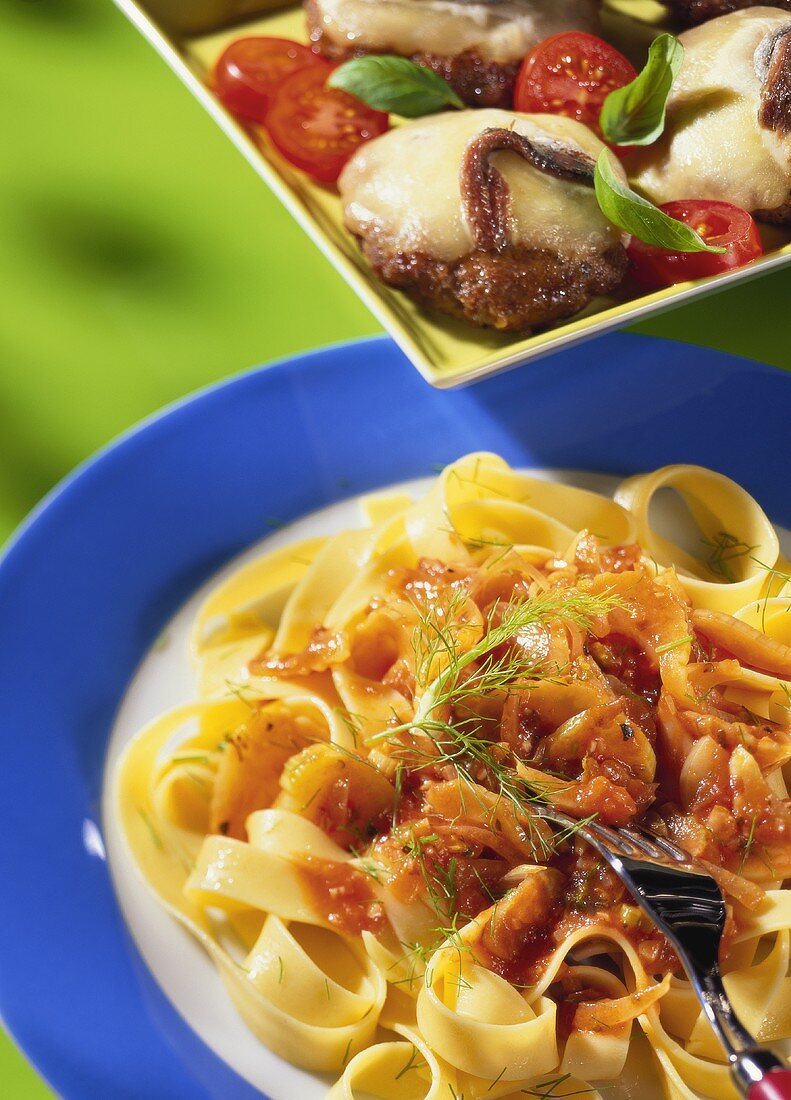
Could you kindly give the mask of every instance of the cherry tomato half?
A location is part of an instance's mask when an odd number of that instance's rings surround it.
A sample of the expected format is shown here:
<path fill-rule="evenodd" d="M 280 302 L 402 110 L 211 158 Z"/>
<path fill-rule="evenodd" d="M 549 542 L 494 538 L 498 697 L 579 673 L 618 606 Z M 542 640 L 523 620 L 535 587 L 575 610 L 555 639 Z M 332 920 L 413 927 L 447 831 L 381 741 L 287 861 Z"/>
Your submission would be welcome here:
<path fill-rule="evenodd" d="M 326 87 L 326 81 L 333 67 L 324 63 L 300 70 L 285 81 L 274 96 L 267 117 L 267 129 L 274 144 L 285 158 L 320 182 L 334 183 L 348 160 L 360 145 L 388 130 L 388 115 L 374 110 L 356 98 L 340 90 Z"/>
<path fill-rule="evenodd" d="M 709 244 L 727 249 L 724 253 L 693 252 L 671 252 L 633 238 L 628 249 L 632 273 L 637 283 L 653 289 L 717 274 L 747 264 L 762 254 L 762 244 L 756 223 L 746 210 L 726 202 L 702 200 L 681 200 L 665 204 L 659 208 L 670 216 L 691 226 Z"/>
<path fill-rule="evenodd" d="M 514 106 L 519 112 L 560 114 L 584 123 L 600 135 L 599 117 L 603 103 L 610 92 L 631 82 L 638 75 L 630 62 L 612 46 L 596 36 L 583 32 L 570 31 L 553 36 L 536 45 L 525 58 L 520 69 L 515 87 Z"/>
<path fill-rule="evenodd" d="M 214 78 L 216 92 L 226 107 L 236 115 L 262 123 L 274 93 L 283 81 L 298 70 L 313 65 L 325 64 L 321 58 L 307 47 L 291 40 L 273 37 L 252 36 L 237 39 L 228 46 L 216 63 Z"/>

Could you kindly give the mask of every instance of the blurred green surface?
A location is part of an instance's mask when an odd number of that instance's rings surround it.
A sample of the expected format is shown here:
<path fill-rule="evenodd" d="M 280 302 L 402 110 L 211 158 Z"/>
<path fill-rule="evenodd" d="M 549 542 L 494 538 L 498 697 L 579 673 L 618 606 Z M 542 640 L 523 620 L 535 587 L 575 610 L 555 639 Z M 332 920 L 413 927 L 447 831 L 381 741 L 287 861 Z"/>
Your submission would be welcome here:
<path fill-rule="evenodd" d="M 0 287 L 0 543 L 44 492 L 80 460 L 134 421 L 199 386 L 267 360 L 318 345 L 377 332 L 378 325 L 146 43 L 106 0 L 5 0 L 0 27 L 4 61 L 0 74 Z M 644 323 L 639 331 L 713 346 L 791 368 L 787 307 L 791 292 L 791 269 Z M 4 1096 L 25 1100 L 52 1095 L 0 1031 L 0 1080 Z"/>

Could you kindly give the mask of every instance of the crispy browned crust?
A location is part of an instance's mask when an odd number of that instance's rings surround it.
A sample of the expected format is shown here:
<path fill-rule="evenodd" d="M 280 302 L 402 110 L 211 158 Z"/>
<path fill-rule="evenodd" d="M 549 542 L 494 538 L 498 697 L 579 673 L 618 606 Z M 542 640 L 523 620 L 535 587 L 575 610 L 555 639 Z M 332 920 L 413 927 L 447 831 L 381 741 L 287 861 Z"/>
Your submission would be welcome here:
<path fill-rule="evenodd" d="M 788 201 L 780 207 L 770 210 L 757 210 L 753 211 L 754 218 L 760 221 L 782 225 L 791 225 L 791 194 Z"/>
<path fill-rule="evenodd" d="M 713 18 L 736 11 L 752 7 L 768 5 L 780 9 L 791 11 L 791 0 L 662 0 L 682 20 L 687 23 L 701 23 Z"/>
<path fill-rule="evenodd" d="M 621 245 L 615 245 L 600 254 L 581 259 L 566 260 L 553 251 L 510 246 L 497 254 L 477 249 L 454 262 L 439 261 L 424 253 L 391 251 L 375 237 L 358 238 L 361 248 L 376 275 L 386 284 L 411 293 L 428 305 L 482 327 L 492 327 L 504 332 L 526 332 L 578 313 L 597 295 L 611 292 L 622 282 L 627 266 L 626 252 Z"/>
<path fill-rule="evenodd" d="M 449 83 L 466 104 L 474 106 L 509 108 L 512 104 L 514 87 L 521 60 L 512 63 L 502 64 L 486 60 L 470 50 L 454 56 L 443 56 L 427 53 L 412 54 L 410 58 L 413 62 L 429 67 Z M 385 53 L 389 50 L 383 45 L 374 50 L 358 46 L 339 46 L 328 38 L 321 23 L 317 0 L 305 0 L 305 9 L 310 40 L 326 58 L 339 61 L 372 53 Z"/>

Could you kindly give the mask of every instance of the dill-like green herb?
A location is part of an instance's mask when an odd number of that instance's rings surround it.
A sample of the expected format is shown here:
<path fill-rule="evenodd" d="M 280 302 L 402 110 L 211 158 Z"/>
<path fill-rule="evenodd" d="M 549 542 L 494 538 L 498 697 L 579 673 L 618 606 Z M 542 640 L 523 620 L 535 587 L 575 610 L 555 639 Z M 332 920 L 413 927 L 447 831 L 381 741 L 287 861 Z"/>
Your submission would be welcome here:
<path fill-rule="evenodd" d="M 755 837 L 757 824 L 758 813 L 752 815 L 748 835 L 742 843 L 742 854 L 738 872 L 741 876 L 744 870 L 747 859 L 752 855 L 754 850 L 759 859 L 774 877 L 778 877 L 775 870 L 767 854 L 765 846 L 758 844 Z"/>
<path fill-rule="evenodd" d="M 419 1050 L 413 1045 L 412 1052 L 407 1062 L 399 1072 L 393 1077 L 396 1081 L 401 1079 L 410 1070 L 422 1068 L 426 1065 L 425 1060 L 419 1060 Z"/>
<path fill-rule="evenodd" d="M 773 582 L 778 582 L 780 588 L 787 585 L 791 586 L 791 574 L 773 567 L 768 566 L 752 555 L 751 560 L 761 568 L 767 572 L 767 589 L 766 594 L 760 602 L 762 603 L 761 620 L 761 628 L 764 633 L 766 632 L 766 616 L 768 600 L 772 598 L 771 594 Z"/>
<path fill-rule="evenodd" d="M 701 542 L 711 550 L 706 560 L 707 567 L 712 574 L 728 582 L 734 583 L 736 579 L 730 563 L 751 554 L 757 547 L 748 545 L 731 533 L 724 531 L 720 531 L 710 539 L 702 537 Z"/>
<path fill-rule="evenodd" d="M 498 548 L 500 553 L 486 561 L 485 568 L 490 569 L 514 549 L 514 544 L 503 540 L 487 539 L 480 536 L 462 535 L 455 526 L 451 525 L 441 530 L 447 533 L 457 537 L 471 550 L 482 550 L 487 547 Z"/>
<path fill-rule="evenodd" d="M 148 831 L 152 841 L 157 848 L 162 850 L 164 846 L 161 836 L 155 827 L 148 813 L 142 808 L 138 807 L 138 812 Z"/>
<path fill-rule="evenodd" d="M 229 745 L 233 743 L 233 731 L 226 731 L 221 739 L 216 745 L 215 750 L 220 753 L 224 753 Z"/>
<path fill-rule="evenodd" d="M 484 568 L 487 570 L 491 569 L 510 553 L 513 548 L 512 546 L 505 546 L 505 548 L 498 554 L 487 559 L 484 564 Z"/>
<path fill-rule="evenodd" d="M 334 752 L 367 767 L 373 771 L 378 772 L 374 764 L 355 749 L 350 749 L 337 742 L 327 742 L 326 737 L 317 735 L 304 738 L 308 744 L 328 746 Z M 283 745 L 270 740 L 269 744 L 286 749 L 291 749 L 295 754 L 303 746 L 298 740 L 294 739 L 291 744 Z"/>
<path fill-rule="evenodd" d="M 441 926 L 434 930 L 440 938 L 440 943 L 456 952 L 458 969 L 455 978 L 457 992 L 472 988 L 470 983 L 462 975 L 462 960 L 464 955 L 474 959 L 474 953 L 469 943 L 462 938 L 458 925 L 459 913 L 454 913 L 447 926 Z M 427 983 L 432 980 L 427 970 Z"/>
<path fill-rule="evenodd" d="M 739 709 L 745 720 L 750 724 L 754 726 L 760 726 L 764 724 L 764 719 L 742 703 L 739 708 Z"/>
<path fill-rule="evenodd" d="M 198 775 L 191 769 L 187 769 L 185 774 L 188 780 L 201 792 L 205 792 L 210 788 L 205 779 Z"/>
<path fill-rule="evenodd" d="M 299 812 L 302 813 L 309 808 L 321 792 L 321 788 L 319 787 L 313 792 L 307 800 L 300 808 Z"/>
<path fill-rule="evenodd" d="M 400 941 L 401 945 L 405 948 L 408 956 L 412 955 L 424 962 L 426 962 L 436 949 L 436 944 L 425 945 L 418 942 Z"/>
<path fill-rule="evenodd" d="M 567 1073 L 537 1083 L 534 1089 L 521 1089 L 520 1091 L 524 1094 L 536 1097 L 540 1100 L 560 1100 L 567 1097 L 593 1093 L 598 1090 L 593 1088 L 579 1089 L 558 1093 L 557 1089 L 572 1077 L 571 1073 Z"/>
<path fill-rule="evenodd" d="M 509 1067 L 505 1066 L 494 1080 L 492 1081 L 486 1091 L 489 1092 L 500 1082 L 508 1068 Z"/>
<path fill-rule="evenodd" d="M 391 819 L 391 824 L 392 828 L 396 827 L 397 821 L 398 809 L 401 798 L 403 786 L 403 777 L 405 769 L 404 765 L 399 763 L 396 768 L 394 779 L 394 788 L 395 794 Z"/>
<path fill-rule="evenodd" d="M 482 549 L 486 547 L 504 548 L 509 550 L 514 548 L 514 544 L 503 540 L 491 539 L 487 539 L 480 536 L 465 535 L 461 535 L 455 527 L 447 528 L 448 533 L 455 534 L 459 536 L 465 544 L 474 549 Z"/>
<path fill-rule="evenodd" d="M 252 690 L 249 685 L 243 685 L 236 684 L 231 680 L 226 678 L 224 682 L 229 694 L 234 696 L 247 706 L 251 710 L 255 710 L 255 703 L 250 699 L 245 697 L 244 692 Z"/>
<path fill-rule="evenodd" d="M 454 916 L 457 897 L 457 882 L 458 862 L 454 856 L 445 868 L 437 859 L 432 859 L 429 867 L 426 852 L 426 847 L 439 841 L 439 836 L 435 834 L 416 836 L 413 831 L 402 847 L 403 852 L 415 860 L 426 887 L 431 904 L 438 916 L 449 919 Z"/>
<path fill-rule="evenodd" d="M 402 851 L 406 854 L 418 859 L 425 845 L 438 842 L 439 838 L 438 834 L 432 834 L 416 837 L 411 833 L 409 837 L 402 846 Z"/>
<path fill-rule="evenodd" d="M 467 593 L 461 589 L 454 592 L 445 606 L 418 611 L 419 619 L 413 638 L 417 683 L 425 688 L 416 715 L 411 721 L 392 726 L 368 739 L 372 743 L 387 741 L 399 762 L 415 770 L 450 764 L 460 781 L 472 789 L 471 771 L 481 772 L 496 794 L 525 818 L 536 843 L 536 852 L 545 858 L 555 852 L 547 843 L 544 829 L 536 829 L 526 811 L 526 803 L 541 800 L 540 792 L 529 792 L 523 780 L 517 775 L 507 747 L 492 743 L 470 703 L 480 696 L 526 690 L 537 681 L 557 680 L 562 670 L 538 666 L 519 646 L 510 646 L 501 653 L 496 652 L 530 626 L 557 620 L 587 630 L 597 618 L 622 605 L 614 594 L 593 595 L 554 589 L 504 607 L 499 623 L 466 651 L 460 651 L 455 635 Z M 425 735 L 430 743 L 423 747 L 414 735 Z"/>
<path fill-rule="evenodd" d="M 769 566 L 752 556 L 752 561 L 767 572 L 770 583 L 775 580 L 779 582 L 780 587 L 791 583 L 791 573 L 776 568 L 776 566 Z"/>
<path fill-rule="evenodd" d="M 474 953 L 469 943 L 461 937 L 459 926 L 459 913 L 452 913 L 446 925 L 439 925 L 431 930 L 433 937 L 430 943 L 400 941 L 405 950 L 405 956 L 394 963 L 393 967 L 409 961 L 410 973 L 406 978 L 390 981 L 392 985 L 408 985 L 411 989 L 413 982 L 423 979 L 429 986 L 432 981 L 431 969 L 426 965 L 440 947 L 445 946 L 455 951 L 458 962 L 458 971 L 454 978 L 458 991 L 471 988 L 470 983 L 462 976 L 462 956 L 466 955 L 474 959 Z M 418 973 L 418 963 L 422 963 L 424 968 L 423 974 Z"/>
<path fill-rule="evenodd" d="M 776 580 L 780 586 L 791 584 L 791 574 L 764 563 L 752 552 L 758 548 L 744 542 L 728 532 L 720 532 L 713 538 L 700 540 L 711 549 L 706 563 L 710 572 L 724 580 L 732 583 L 736 582 L 737 578 L 730 566 L 730 562 L 745 557 L 767 573 L 768 587 Z M 767 589 L 767 595 L 757 602 L 763 602 L 762 629 L 765 629 L 766 602 L 771 597 Z"/>
<path fill-rule="evenodd" d="M 488 485 L 481 481 L 478 475 L 478 470 L 479 464 L 477 462 L 473 478 L 463 476 L 455 469 L 451 470 L 448 476 L 451 477 L 461 485 L 470 485 L 480 489 L 485 489 L 487 493 L 500 498 L 511 501 L 515 499 L 507 492 L 494 486 Z M 515 502 L 519 503 L 524 502 L 527 498 L 517 498 Z"/>
<path fill-rule="evenodd" d="M 411 990 L 413 982 L 422 980 L 423 974 L 418 973 L 418 963 L 422 963 L 425 971 L 426 964 L 435 951 L 438 944 L 434 943 L 427 945 L 418 942 L 400 941 L 401 945 L 405 950 L 405 955 L 393 963 L 390 969 L 400 966 L 402 962 L 408 962 L 410 969 L 408 977 L 394 980 L 387 979 L 391 985 L 408 985 Z"/>
<path fill-rule="evenodd" d="M 487 883 L 477 868 L 473 864 L 472 869 L 476 879 L 478 882 L 484 895 L 492 902 L 496 904 L 499 900 L 497 895 L 493 891 L 489 883 Z"/>
<path fill-rule="evenodd" d="M 742 854 L 738 873 L 742 874 L 747 860 L 751 853 L 755 843 L 755 834 L 757 822 L 757 814 L 753 814 L 748 835 L 743 842 L 742 847 Z"/>
<path fill-rule="evenodd" d="M 597 814 L 594 813 L 584 818 L 576 819 L 573 823 L 568 825 L 554 833 L 553 840 L 555 846 L 560 846 L 573 838 L 581 830 L 594 822 L 597 818 Z"/>
<path fill-rule="evenodd" d="M 369 858 L 363 858 L 357 860 L 357 866 L 360 871 L 367 875 L 377 883 L 381 882 L 381 868 L 375 861 Z"/>
<path fill-rule="evenodd" d="M 447 606 L 432 608 L 419 614 L 419 621 L 413 640 L 416 659 L 416 681 L 426 687 L 435 664 L 448 662 L 433 684 L 435 708 L 441 705 L 440 701 L 455 703 L 462 697 L 495 691 L 520 677 L 536 672 L 533 662 L 522 653 L 514 652 L 496 660 L 491 652 L 515 638 L 528 627 L 555 620 L 587 630 L 594 620 L 623 605 L 613 593 L 599 596 L 560 589 L 549 590 L 529 598 L 505 605 L 498 625 L 489 630 L 481 640 L 460 654 L 453 633 L 454 624 L 458 629 L 458 615 L 468 597 L 463 588 L 454 592 Z M 461 675 L 480 660 L 485 666 L 476 670 L 469 680 Z"/>
<path fill-rule="evenodd" d="M 660 655 L 682 646 L 695 640 L 693 635 L 688 635 L 669 642 L 668 642 L 656 647 L 655 652 Z"/>
<path fill-rule="evenodd" d="M 356 750 L 358 739 L 363 729 L 364 720 L 362 715 L 350 711 L 342 707 L 334 707 L 333 711 L 343 723 L 351 735 Z"/>

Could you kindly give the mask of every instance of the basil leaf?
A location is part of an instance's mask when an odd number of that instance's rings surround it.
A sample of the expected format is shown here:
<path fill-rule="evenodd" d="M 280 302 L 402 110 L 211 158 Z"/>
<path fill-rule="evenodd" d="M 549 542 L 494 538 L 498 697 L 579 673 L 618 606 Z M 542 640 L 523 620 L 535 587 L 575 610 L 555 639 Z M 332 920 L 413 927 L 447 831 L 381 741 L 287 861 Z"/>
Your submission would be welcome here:
<path fill-rule="evenodd" d="M 413 118 L 433 113 L 449 106 L 463 108 L 464 104 L 450 85 L 432 70 L 402 57 L 385 55 L 367 55 L 347 61 L 334 70 L 327 81 L 328 86 L 344 90 L 377 110 Z"/>
<path fill-rule="evenodd" d="M 594 182 L 596 196 L 600 207 L 606 218 L 612 223 L 645 243 L 676 252 L 700 252 L 723 253 L 727 249 L 708 245 L 699 234 L 688 225 L 669 216 L 647 200 L 641 197 L 618 178 L 613 167 L 613 154 L 607 149 L 603 149 L 596 163 Z"/>
<path fill-rule="evenodd" d="M 620 145 L 648 145 L 657 140 L 664 130 L 667 100 L 684 58 L 684 47 L 676 37 L 670 34 L 661 34 L 651 44 L 647 62 L 640 74 L 629 84 L 610 93 L 603 104 L 600 116 L 601 129 L 606 141 Z"/>

